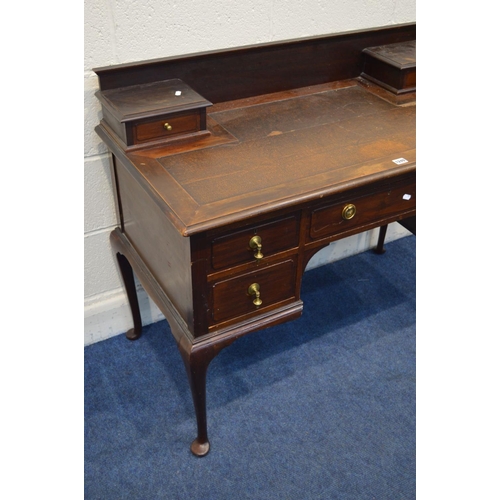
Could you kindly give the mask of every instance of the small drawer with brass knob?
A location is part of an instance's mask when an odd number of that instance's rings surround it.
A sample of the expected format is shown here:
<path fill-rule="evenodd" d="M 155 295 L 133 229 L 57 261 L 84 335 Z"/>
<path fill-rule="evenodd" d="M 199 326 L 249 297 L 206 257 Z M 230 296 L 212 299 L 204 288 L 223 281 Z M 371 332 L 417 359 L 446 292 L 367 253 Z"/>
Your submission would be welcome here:
<path fill-rule="evenodd" d="M 298 244 L 300 221 L 299 213 L 279 219 L 260 223 L 236 232 L 228 232 L 221 235 L 216 235 L 212 240 L 212 266 L 215 271 L 241 264 L 253 263 L 257 266 L 261 265 L 270 257 L 280 252 L 295 248 Z"/>
<path fill-rule="evenodd" d="M 206 109 L 212 104 L 180 79 L 171 79 L 156 82 L 108 89 L 96 92 L 96 96 L 101 102 L 103 113 L 103 126 L 113 132 L 122 142 L 126 149 L 138 148 L 171 140 L 191 136 L 195 137 L 209 135 L 206 122 Z"/>
<path fill-rule="evenodd" d="M 252 313 L 295 298 L 296 259 L 290 259 L 266 267 L 254 272 L 245 273 L 230 278 L 216 281 L 212 286 L 211 301 L 212 323 L 215 324 L 239 317 L 246 314 Z"/>

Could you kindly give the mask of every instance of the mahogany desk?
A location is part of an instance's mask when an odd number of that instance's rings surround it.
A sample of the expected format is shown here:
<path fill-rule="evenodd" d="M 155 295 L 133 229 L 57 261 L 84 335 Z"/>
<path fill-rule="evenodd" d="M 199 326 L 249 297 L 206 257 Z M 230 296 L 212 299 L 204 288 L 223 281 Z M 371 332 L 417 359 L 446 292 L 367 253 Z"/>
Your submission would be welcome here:
<path fill-rule="evenodd" d="M 413 221 L 416 213 L 415 170 L 415 93 L 393 94 L 362 78 L 364 48 L 414 39 L 415 25 L 406 26 L 287 42 L 98 69 L 103 118 L 96 130 L 111 152 L 118 225 L 110 237 L 119 264 L 133 314 L 134 327 L 126 334 L 131 341 L 141 335 L 141 321 L 134 280 L 134 273 L 166 317 L 185 364 L 193 396 L 198 432 L 190 450 L 200 457 L 208 453 L 205 382 L 208 365 L 221 350 L 245 334 L 299 317 L 303 307 L 300 295 L 302 275 L 310 258 L 330 242 L 396 221 Z M 377 249 L 382 252 L 384 230 Z"/>

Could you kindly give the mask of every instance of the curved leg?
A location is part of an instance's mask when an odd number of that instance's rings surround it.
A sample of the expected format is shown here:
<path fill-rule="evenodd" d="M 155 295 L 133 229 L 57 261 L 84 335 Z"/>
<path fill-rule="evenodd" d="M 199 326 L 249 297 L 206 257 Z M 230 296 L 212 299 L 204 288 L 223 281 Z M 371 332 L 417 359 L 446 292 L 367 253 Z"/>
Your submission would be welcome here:
<path fill-rule="evenodd" d="M 129 262 L 125 256 L 119 253 L 116 253 L 117 259 L 129 302 L 133 318 L 134 327 L 128 331 L 127 330 L 126 337 L 130 340 L 137 340 L 142 335 L 142 323 L 139 306 L 133 271 Z"/>
<path fill-rule="evenodd" d="M 205 456 L 209 452 L 210 444 L 208 439 L 207 426 L 206 395 L 206 377 L 208 366 L 216 354 L 211 350 L 202 350 L 189 353 L 185 353 L 181 351 L 182 357 L 184 361 L 192 394 L 196 417 L 197 425 L 197 436 L 191 445 L 191 450 L 193 454 L 199 457 Z"/>
<path fill-rule="evenodd" d="M 374 252 L 378 254 L 382 254 L 385 253 L 384 243 L 387 231 L 388 225 L 385 225 L 380 227 L 380 229 L 378 241 L 376 248 L 375 247 Z"/>

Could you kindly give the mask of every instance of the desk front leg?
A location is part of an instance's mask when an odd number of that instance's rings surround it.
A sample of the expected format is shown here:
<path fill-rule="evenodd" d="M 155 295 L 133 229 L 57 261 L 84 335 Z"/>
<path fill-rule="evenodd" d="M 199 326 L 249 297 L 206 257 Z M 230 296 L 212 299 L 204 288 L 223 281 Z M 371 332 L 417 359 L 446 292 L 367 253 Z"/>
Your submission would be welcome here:
<path fill-rule="evenodd" d="M 111 233 L 110 241 L 118 261 L 130 304 L 134 321 L 134 328 L 127 333 L 127 338 L 134 339 L 140 336 L 142 325 L 134 278 L 134 269 L 145 290 L 153 299 L 164 315 L 176 340 L 178 348 L 185 365 L 192 394 L 197 423 L 197 437 L 191 445 L 191 451 L 197 456 L 203 456 L 207 454 L 210 448 L 207 431 L 206 392 L 206 376 L 208 367 L 211 361 L 222 348 L 231 343 L 233 339 L 227 339 L 219 343 L 209 342 L 193 345 L 193 340 L 186 328 L 185 324 L 178 314 L 167 296 L 127 238 L 118 228 Z"/>
<path fill-rule="evenodd" d="M 191 390 L 197 424 L 197 436 L 191 445 L 191 450 L 193 454 L 200 457 L 204 456 L 209 452 L 210 444 L 208 439 L 207 424 L 206 395 L 206 377 L 209 364 L 214 358 L 216 354 L 212 348 L 208 347 L 207 348 L 189 351 L 179 345 L 179 349 L 185 365 Z"/>

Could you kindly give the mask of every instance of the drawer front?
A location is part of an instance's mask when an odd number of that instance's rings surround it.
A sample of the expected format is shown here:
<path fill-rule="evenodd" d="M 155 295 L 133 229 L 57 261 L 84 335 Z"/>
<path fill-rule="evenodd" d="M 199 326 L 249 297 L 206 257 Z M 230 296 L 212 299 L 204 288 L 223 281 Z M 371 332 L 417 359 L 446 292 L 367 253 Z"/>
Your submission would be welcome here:
<path fill-rule="evenodd" d="M 296 266 L 294 260 L 288 260 L 256 271 L 218 282 L 213 285 L 212 319 L 216 323 L 257 311 L 295 296 L 295 284 Z"/>
<path fill-rule="evenodd" d="M 416 208 L 416 184 L 412 184 L 389 189 L 379 193 L 350 200 L 337 204 L 320 208 L 314 211 L 311 216 L 310 233 L 310 238 L 314 239 L 327 237 L 373 223 L 381 222 L 385 219 Z"/>
<path fill-rule="evenodd" d="M 153 121 L 141 123 L 134 126 L 134 143 L 142 143 L 148 141 L 191 132 L 195 132 L 200 130 L 200 117 L 199 113 L 191 113 L 187 114 L 167 115 Z"/>
<path fill-rule="evenodd" d="M 298 242 L 300 226 L 300 219 L 298 215 L 294 215 L 281 220 L 259 225 L 231 234 L 216 238 L 212 242 L 212 268 L 217 270 L 254 261 L 265 261 L 266 257 L 297 246 Z"/>

